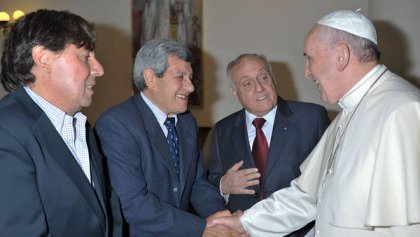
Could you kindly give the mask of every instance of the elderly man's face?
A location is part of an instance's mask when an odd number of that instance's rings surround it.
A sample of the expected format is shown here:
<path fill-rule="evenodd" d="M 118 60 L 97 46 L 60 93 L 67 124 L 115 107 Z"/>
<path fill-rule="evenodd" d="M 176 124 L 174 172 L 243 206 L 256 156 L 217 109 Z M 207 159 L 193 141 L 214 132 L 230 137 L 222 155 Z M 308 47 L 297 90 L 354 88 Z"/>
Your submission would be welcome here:
<path fill-rule="evenodd" d="M 323 102 L 333 104 L 337 103 L 342 96 L 342 91 L 340 79 L 337 75 L 335 60 L 335 53 L 333 49 L 328 47 L 319 35 L 319 27 L 316 26 L 308 35 L 305 40 L 304 47 L 304 55 L 306 59 L 305 72 L 305 77 L 312 80 L 316 85 L 320 93 L 321 99 Z"/>
<path fill-rule="evenodd" d="M 277 103 L 277 96 L 272 76 L 269 73 L 262 60 L 254 56 L 248 56 L 241 59 L 240 63 L 232 67 L 231 72 L 231 77 L 233 81 L 232 89 L 232 93 L 246 110 L 259 117 L 262 117 L 275 107 Z"/>

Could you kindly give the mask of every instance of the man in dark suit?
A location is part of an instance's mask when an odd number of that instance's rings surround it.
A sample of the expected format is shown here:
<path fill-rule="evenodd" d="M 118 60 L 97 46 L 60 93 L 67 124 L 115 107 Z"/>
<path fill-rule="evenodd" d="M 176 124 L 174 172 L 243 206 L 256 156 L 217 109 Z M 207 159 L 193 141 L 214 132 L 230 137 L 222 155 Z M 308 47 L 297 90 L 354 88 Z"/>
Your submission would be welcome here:
<path fill-rule="evenodd" d="M 224 202 L 217 189 L 208 181 L 197 143 L 197 126 L 194 117 L 187 110 L 188 98 L 195 88 L 192 83 L 191 52 L 183 45 L 170 40 L 158 39 L 150 41 L 143 45 L 137 54 L 134 67 L 134 82 L 139 92 L 123 103 L 112 108 L 104 113 L 98 120 L 95 127 L 107 161 L 111 183 L 121 200 L 123 214 L 128 225 L 129 235 L 146 237 L 151 236 L 230 236 L 234 233 L 230 230 L 223 228 L 206 228 L 206 221 L 217 215 L 230 215 L 230 211 L 218 212 L 224 209 Z M 188 212 L 190 202 L 199 216 Z M 166 126 L 171 119 L 176 124 L 175 128 Z"/>
<path fill-rule="evenodd" d="M 276 94 L 274 76 L 270 65 L 265 56 L 254 54 L 243 54 L 228 64 L 227 71 L 232 93 L 244 108 L 230 115 L 216 123 L 205 145 L 207 151 L 204 159 L 209 161 L 209 180 L 215 185 L 219 187 L 231 211 L 244 210 L 249 208 L 260 200 L 269 196 L 275 191 L 288 186 L 293 179 L 300 175 L 299 166 L 315 146 L 330 122 L 326 110 L 321 106 L 308 103 L 289 101 L 284 100 Z M 262 131 L 268 151 L 265 155 L 263 165 L 253 157 L 255 142 L 258 132 L 252 121 L 257 118 L 262 118 L 266 121 L 262 126 Z M 294 233 L 290 236 L 303 236 L 310 228 L 308 227 Z"/>
<path fill-rule="evenodd" d="M 102 160 L 93 132 L 80 109 L 91 104 L 95 78 L 103 75 L 103 68 L 94 55 L 95 34 L 92 26 L 81 17 L 66 11 L 38 10 L 27 15 L 16 22 L 5 40 L 2 61 L 1 81 L 6 90 L 12 92 L 0 101 L 0 236 L 82 236 L 97 237 L 122 236 L 122 220 L 118 200 L 116 194 L 110 198 L 104 174 Z"/>

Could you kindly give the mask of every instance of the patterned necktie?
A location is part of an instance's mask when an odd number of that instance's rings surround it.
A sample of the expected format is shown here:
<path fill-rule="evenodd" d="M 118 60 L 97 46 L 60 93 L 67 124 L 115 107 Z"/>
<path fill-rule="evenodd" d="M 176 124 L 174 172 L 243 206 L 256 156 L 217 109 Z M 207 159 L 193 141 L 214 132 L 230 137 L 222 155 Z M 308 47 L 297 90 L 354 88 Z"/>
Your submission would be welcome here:
<path fill-rule="evenodd" d="M 261 200 L 263 197 L 264 179 L 265 173 L 265 169 L 268 156 L 268 144 L 265 136 L 262 130 L 262 127 L 266 121 L 264 118 L 257 118 L 251 123 L 255 126 L 256 130 L 256 135 L 253 144 L 252 149 L 252 153 L 256 166 L 258 169 L 261 175 L 260 180 L 260 191 L 259 196 Z"/>
<path fill-rule="evenodd" d="M 179 174 L 179 166 L 180 162 L 179 153 L 179 141 L 175 125 L 175 118 L 173 117 L 169 117 L 165 120 L 164 124 L 166 127 L 168 131 L 167 137 L 167 141 L 169 146 L 171 155 L 174 162 L 177 174 Z"/>

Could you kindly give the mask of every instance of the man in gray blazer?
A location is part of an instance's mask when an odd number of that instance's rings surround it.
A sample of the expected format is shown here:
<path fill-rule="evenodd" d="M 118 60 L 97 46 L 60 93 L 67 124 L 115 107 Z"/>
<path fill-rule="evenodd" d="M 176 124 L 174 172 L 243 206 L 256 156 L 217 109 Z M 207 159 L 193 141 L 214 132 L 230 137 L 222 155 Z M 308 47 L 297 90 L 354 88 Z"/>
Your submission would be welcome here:
<path fill-rule="evenodd" d="M 330 122 L 326 110 L 322 106 L 314 104 L 284 100 L 276 94 L 274 76 L 270 65 L 265 56 L 254 54 L 242 54 L 228 64 L 227 71 L 233 96 L 239 101 L 244 108 L 226 117 L 215 124 L 205 145 L 205 160 L 209 160 L 209 180 L 218 187 L 226 199 L 228 208 L 232 211 L 244 210 L 249 208 L 260 200 L 268 197 L 274 192 L 289 185 L 291 180 L 300 175 L 299 166 L 315 146 Z M 268 153 L 265 158 L 265 166 L 260 168 L 258 162 L 253 157 L 253 145 L 258 132 L 252 121 L 257 118 L 263 118 L 265 122 L 262 128 L 267 145 Z M 308 227 L 289 235 L 292 236 L 303 236 L 310 229 Z"/>
<path fill-rule="evenodd" d="M 123 212 L 129 231 L 129 236 L 153 237 L 158 236 L 232 236 L 232 231 L 220 226 L 216 228 L 206 228 L 207 220 L 212 219 L 211 214 L 225 209 L 224 202 L 217 189 L 208 181 L 198 146 L 197 137 L 198 131 L 195 119 L 187 109 L 189 95 L 195 90 L 192 82 L 191 53 L 184 45 L 170 40 L 157 39 L 148 42 L 142 46 L 137 54 L 134 67 L 134 78 L 136 87 L 140 92 L 121 104 L 114 107 L 105 112 L 98 120 L 95 127 L 107 161 L 111 183 L 121 200 Z M 190 202 L 198 215 L 188 211 Z M 166 126 L 171 119 L 176 128 Z M 216 215 L 231 215 L 227 210 Z"/>

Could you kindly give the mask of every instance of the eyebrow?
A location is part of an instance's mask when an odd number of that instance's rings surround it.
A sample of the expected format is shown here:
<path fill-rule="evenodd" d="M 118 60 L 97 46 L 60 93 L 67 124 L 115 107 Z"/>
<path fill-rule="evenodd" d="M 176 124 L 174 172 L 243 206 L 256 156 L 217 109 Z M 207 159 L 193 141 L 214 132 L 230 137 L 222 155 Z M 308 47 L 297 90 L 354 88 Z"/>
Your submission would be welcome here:
<path fill-rule="evenodd" d="M 188 72 L 181 70 L 179 70 L 175 72 L 175 76 L 182 76 L 189 75 L 190 78 L 194 77 L 193 76 L 193 71 L 192 73 L 188 73 Z"/>
<path fill-rule="evenodd" d="M 247 75 L 245 75 L 240 77 L 239 76 L 239 80 L 242 80 L 240 81 L 247 79 L 251 79 L 253 78 Z"/>

